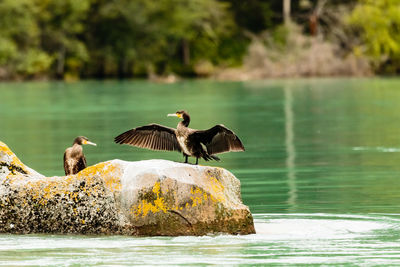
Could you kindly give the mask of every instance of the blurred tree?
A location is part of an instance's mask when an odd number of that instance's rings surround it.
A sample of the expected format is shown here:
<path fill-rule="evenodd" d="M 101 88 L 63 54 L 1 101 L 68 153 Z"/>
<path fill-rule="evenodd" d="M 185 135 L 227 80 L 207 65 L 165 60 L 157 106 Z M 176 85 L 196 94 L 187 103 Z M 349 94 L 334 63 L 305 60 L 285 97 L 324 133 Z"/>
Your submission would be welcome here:
<path fill-rule="evenodd" d="M 358 46 L 355 47 L 356 53 L 360 55 L 365 54 L 372 58 L 376 68 L 379 68 L 386 72 L 400 72 L 400 0 L 360 0 L 359 4 L 356 7 L 349 18 L 349 23 L 357 27 L 360 31 L 361 41 Z"/>
<path fill-rule="evenodd" d="M 229 10 L 233 13 L 235 22 L 240 28 L 255 33 L 259 33 L 272 26 L 274 22 L 272 21 L 274 14 L 270 3 L 275 1 L 250 0 L 246 1 L 238 0 L 225 0 L 224 2 L 229 3 Z"/>
<path fill-rule="evenodd" d="M 124 0 L 107 1 L 97 0 L 91 11 L 88 31 L 86 35 L 91 54 L 95 59 L 89 68 L 93 70 L 99 76 L 106 76 L 116 71 L 120 77 L 131 76 L 133 71 L 139 72 L 155 72 L 160 74 L 171 71 L 185 72 L 185 68 L 190 70 L 192 63 L 196 62 L 199 58 L 210 59 L 216 55 L 220 43 L 224 36 L 229 36 L 232 31 L 233 23 L 229 16 L 226 4 L 215 0 L 161 0 L 156 2 L 143 0 L 132 1 Z M 176 70 L 176 66 L 184 67 Z M 114 67 L 107 69 L 106 65 Z"/>
<path fill-rule="evenodd" d="M 19 75 L 28 76 L 37 75 L 48 72 L 53 58 L 48 54 L 40 49 L 40 31 L 36 19 L 38 14 L 38 10 L 33 1 L 27 0 L 1 0 L 0 5 L 0 78 L 14 78 Z"/>
<path fill-rule="evenodd" d="M 301 26 L 299 34 L 303 31 L 339 43 L 342 50 L 347 50 L 354 45 L 355 36 L 359 37 L 359 42 L 355 49 L 361 55 L 367 55 L 373 59 L 377 67 L 384 66 L 386 70 L 396 71 L 400 70 L 399 4 L 399 0 L 360 0 L 350 17 L 349 22 L 356 30 L 350 31 L 342 22 L 342 18 L 356 0 L 340 0 L 336 1 L 320 0 L 245 0 L 160 0 L 156 1 L 138 0 L 0 0 L 0 78 L 33 78 L 45 76 L 62 78 L 99 77 L 128 77 L 142 75 L 176 73 L 182 75 L 206 75 L 215 70 L 215 66 L 239 66 L 252 38 L 259 37 L 272 40 L 275 46 L 283 46 L 290 29 L 281 25 L 290 20 Z"/>
<path fill-rule="evenodd" d="M 88 60 L 88 52 L 85 44 L 81 39 L 81 35 L 85 30 L 85 23 L 90 5 L 91 0 L 65 0 L 61 1 L 53 0 L 36 0 L 38 11 L 38 16 L 37 18 L 41 33 L 41 43 L 44 50 L 53 55 L 56 61 L 55 70 L 56 76 L 62 79 L 66 73 L 67 76 L 78 77 L 83 66 L 84 62 Z"/>

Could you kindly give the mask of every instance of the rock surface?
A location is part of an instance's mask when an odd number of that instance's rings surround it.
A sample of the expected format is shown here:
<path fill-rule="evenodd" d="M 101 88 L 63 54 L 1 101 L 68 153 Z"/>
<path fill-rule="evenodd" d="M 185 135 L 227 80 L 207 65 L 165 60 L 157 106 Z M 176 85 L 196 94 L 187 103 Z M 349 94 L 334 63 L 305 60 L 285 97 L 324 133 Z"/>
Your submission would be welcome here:
<path fill-rule="evenodd" d="M 75 175 L 56 177 L 45 177 L 24 165 L 4 143 L 0 142 L 0 233 L 55 233 L 144 235 L 148 236 L 161 235 L 175 236 L 180 235 L 201 235 L 221 233 L 238 234 L 248 234 L 255 233 L 252 216 L 248 208 L 241 201 L 239 180 L 226 170 L 221 168 L 191 165 L 162 160 L 152 160 L 133 162 L 113 160 L 91 166 Z"/>

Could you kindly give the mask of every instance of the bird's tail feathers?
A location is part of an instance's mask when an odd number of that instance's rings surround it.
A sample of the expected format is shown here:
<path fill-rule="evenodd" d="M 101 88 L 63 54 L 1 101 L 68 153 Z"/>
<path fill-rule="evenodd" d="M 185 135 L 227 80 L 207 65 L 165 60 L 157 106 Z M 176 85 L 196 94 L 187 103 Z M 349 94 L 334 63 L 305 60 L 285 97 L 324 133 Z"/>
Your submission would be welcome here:
<path fill-rule="evenodd" d="M 220 161 L 220 158 L 216 156 L 212 155 L 209 156 L 214 160 L 219 161 Z"/>
<path fill-rule="evenodd" d="M 220 161 L 220 158 L 216 156 L 207 154 L 203 156 L 203 159 L 206 161 L 213 160 Z"/>

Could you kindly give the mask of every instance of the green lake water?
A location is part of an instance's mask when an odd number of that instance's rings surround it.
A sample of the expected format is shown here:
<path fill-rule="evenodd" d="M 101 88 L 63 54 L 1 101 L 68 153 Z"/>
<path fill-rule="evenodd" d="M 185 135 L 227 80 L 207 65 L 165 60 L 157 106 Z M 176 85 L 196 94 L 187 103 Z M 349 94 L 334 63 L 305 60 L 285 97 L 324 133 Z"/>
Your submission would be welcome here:
<path fill-rule="evenodd" d="M 128 129 L 150 123 L 158 123 L 175 128 L 179 120 L 165 115 L 184 109 L 190 113 L 192 121 L 190 127 L 199 129 L 208 128 L 221 123 L 235 131 L 246 147 L 246 152 L 221 154 L 221 162 L 199 162 L 228 169 L 241 181 L 243 201 L 253 212 L 257 234 L 245 236 L 165 237 L 141 238 L 114 236 L 0 235 L 0 265 L 115 265 L 223 265 L 305 264 L 328 265 L 400 265 L 400 79 L 377 79 L 310 79 L 243 82 L 220 82 L 204 80 L 184 81 L 173 84 L 160 84 L 143 81 L 91 81 L 71 83 L 54 82 L 0 83 L 0 140 L 6 143 L 26 165 L 47 176 L 63 175 L 63 153 L 77 135 L 85 135 L 99 146 L 85 146 L 84 151 L 89 165 L 116 158 L 132 161 L 157 158 L 183 161 L 183 156 L 175 152 L 157 152 L 114 144 L 112 138 Z"/>

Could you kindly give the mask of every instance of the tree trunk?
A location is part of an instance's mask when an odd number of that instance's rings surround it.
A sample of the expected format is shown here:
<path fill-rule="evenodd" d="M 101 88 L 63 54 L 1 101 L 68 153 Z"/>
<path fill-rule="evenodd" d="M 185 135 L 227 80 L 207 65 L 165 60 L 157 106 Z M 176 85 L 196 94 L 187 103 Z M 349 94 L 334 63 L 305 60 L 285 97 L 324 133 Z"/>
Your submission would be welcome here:
<path fill-rule="evenodd" d="M 122 79 L 127 77 L 128 62 L 127 61 L 124 55 L 121 55 L 119 58 L 118 63 L 118 67 L 117 74 L 119 79 Z"/>
<path fill-rule="evenodd" d="M 310 15 L 309 20 L 309 24 L 310 32 L 311 36 L 317 36 L 318 30 L 318 17 L 316 13 L 314 12 Z"/>
<path fill-rule="evenodd" d="M 283 0 L 283 12 L 284 22 L 285 26 L 287 26 L 289 25 L 291 20 L 290 19 L 291 4 L 291 0 Z"/>
<path fill-rule="evenodd" d="M 317 36 L 319 33 L 319 19 L 323 13 L 324 9 L 325 4 L 326 6 L 327 0 L 318 0 L 318 1 L 315 8 L 309 18 L 310 32 L 311 35 L 313 36 Z"/>
<path fill-rule="evenodd" d="M 190 49 L 188 41 L 185 39 L 183 39 L 182 42 L 182 52 L 183 62 L 185 66 L 189 65 L 190 63 Z"/>
<path fill-rule="evenodd" d="M 66 49 L 64 45 L 60 48 L 58 55 L 57 62 L 57 67 L 56 74 L 57 78 L 63 78 L 64 74 L 65 64 L 65 59 Z"/>

